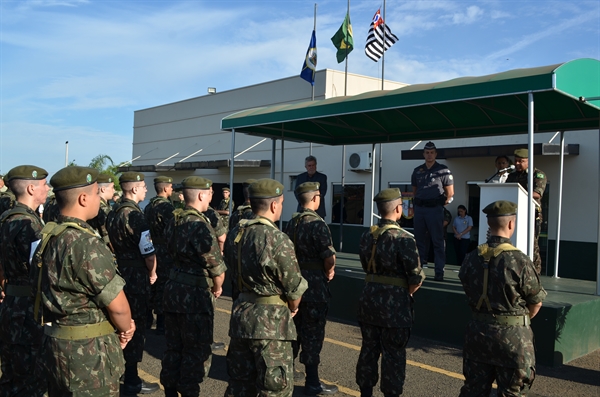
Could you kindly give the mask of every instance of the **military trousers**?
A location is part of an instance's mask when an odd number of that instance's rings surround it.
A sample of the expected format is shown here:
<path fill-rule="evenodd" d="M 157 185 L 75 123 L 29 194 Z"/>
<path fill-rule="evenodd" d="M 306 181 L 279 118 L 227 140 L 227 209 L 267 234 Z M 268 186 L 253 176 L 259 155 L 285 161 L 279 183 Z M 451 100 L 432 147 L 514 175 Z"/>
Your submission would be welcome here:
<path fill-rule="evenodd" d="M 299 311 L 293 319 L 295 324 L 298 335 L 297 340 L 292 343 L 294 356 L 296 358 L 300 351 L 300 362 L 306 365 L 318 365 L 320 362 L 320 353 L 322 349 L 325 336 L 326 319 L 329 306 L 328 302 L 307 302 L 301 301 Z"/>
<path fill-rule="evenodd" d="M 539 242 L 538 242 L 541 231 L 541 226 L 542 224 L 541 213 L 535 221 L 534 230 L 534 238 L 533 257 L 533 261 L 534 267 L 537 273 L 540 274 L 542 269 L 542 263 L 540 253 Z"/>
<path fill-rule="evenodd" d="M 465 381 L 460 393 L 460 397 L 488 397 L 491 391 L 493 381 L 496 380 L 498 397 L 514 397 L 527 396 L 535 377 L 535 367 L 519 368 L 507 368 L 463 358 L 463 373 L 465 377 Z"/>
<path fill-rule="evenodd" d="M 293 392 L 293 355 L 291 341 L 279 340 L 266 340 L 231 338 L 226 360 L 229 379 L 228 386 L 225 393 L 225 397 L 254 397 L 258 396 L 265 397 L 291 397 Z"/>
<path fill-rule="evenodd" d="M 162 360 L 162 369 L 160 375 L 160 382 L 166 388 L 174 388 L 183 396 L 199 396 L 200 392 L 199 384 L 207 378 L 210 370 L 212 357 L 211 346 L 213 339 L 214 318 L 212 314 L 206 313 L 177 313 L 165 312 L 165 333 L 167 349 Z"/>
<path fill-rule="evenodd" d="M 148 294 L 140 294 L 126 293 L 127 300 L 128 300 L 131 312 L 131 316 L 136 325 L 136 330 L 132 339 L 128 343 L 123 351 L 126 365 L 135 365 L 142 361 L 145 343 L 145 337 L 148 307 L 149 303 L 149 298 Z"/>
<path fill-rule="evenodd" d="M 356 368 L 356 382 L 361 389 L 374 388 L 378 381 L 378 362 L 381 355 L 381 382 L 380 389 L 384 395 L 395 395 L 402 394 L 406 370 L 406 346 L 410 338 L 411 328 L 386 328 L 360 322 L 362 338 L 362 344 Z"/>
<path fill-rule="evenodd" d="M 414 234 L 422 266 L 426 264 L 429 248 L 429 237 L 433 245 L 434 254 L 435 272 L 436 275 L 442 276 L 444 272 L 445 262 L 445 243 L 443 231 L 444 214 L 442 205 L 434 207 L 415 206 L 413 222 L 414 226 Z"/>

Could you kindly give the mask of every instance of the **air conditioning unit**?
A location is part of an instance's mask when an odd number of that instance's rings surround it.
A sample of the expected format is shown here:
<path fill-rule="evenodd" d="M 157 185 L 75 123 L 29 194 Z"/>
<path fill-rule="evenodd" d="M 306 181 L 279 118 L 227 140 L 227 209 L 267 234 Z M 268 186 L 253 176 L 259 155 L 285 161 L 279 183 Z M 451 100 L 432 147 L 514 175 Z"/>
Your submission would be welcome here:
<path fill-rule="evenodd" d="M 349 159 L 349 165 L 351 171 L 360 172 L 368 172 L 372 170 L 372 165 L 371 152 L 358 152 L 350 154 Z"/>

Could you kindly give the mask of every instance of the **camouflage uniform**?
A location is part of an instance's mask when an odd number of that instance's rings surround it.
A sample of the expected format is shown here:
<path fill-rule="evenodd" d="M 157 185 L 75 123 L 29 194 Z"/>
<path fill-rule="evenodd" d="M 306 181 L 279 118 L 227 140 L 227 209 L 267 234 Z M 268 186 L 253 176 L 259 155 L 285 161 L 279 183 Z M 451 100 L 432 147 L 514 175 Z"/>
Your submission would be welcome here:
<path fill-rule="evenodd" d="M 106 227 L 106 223 L 108 215 L 111 210 L 111 208 L 107 201 L 102 198 L 100 200 L 100 208 L 97 216 L 87 222 L 91 226 L 96 230 L 106 244 L 109 245 L 110 241 Z"/>
<path fill-rule="evenodd" d="M 245 219 L 253 219 L 257 216 L 252 212 L 249 201 L 237 207 L 233 212 L 229 219 L 229 230 L 231 230 L 238 224 L 240 220 Z"/>
<path fill-rule="evenodd" d="M 155 254 L 155 250 L 151 242 L 149 227 L 139 206 L 130 199 L 122 198 L 109 215 L 106 224 L 111 243 L 114 249 L 120 274 L 122 275 L 126 282 L 124 290 L 130 306 L 132 318 L 137 326 L 133 337 L 124 350 L 124 354 L 126 365 L 134 365 L 142 360 L 145 341 L 146 317 L 150 293 L 150 283 L 147 269 L 144 258 Z"/>
<path fill-rule="evenodd" d="M 234 285 L 234 293 L 235 298 L 231 317 L 229 334 L 231 340 L 227 355 L 227 367 L 230 378 L 225 395 L 238 397 L 251 396 L 291 396 L 293 391 L 293 354 L 291 344 L 298 336 L 286 301 L 299 299 L 307 288 L 307 282 L 302 276 L 296 259 L 292 242 L 287 236 L 276 228 L 275 224 L 265 218 L 259 217 L 255 221 L 263 222 L 246 226 L 246 222 L 240 223 L 229 232 L 224 249 L 225 257 Z M 280 302 L 270 304 L 256 302 L 255 299 L 264 298 L 278 300 Z M 244 232 L 239 243 L 235 242 L 241 227 Z M 238 256 L 238 244 L 241 244 L 241 256 Z"/>
<path fill-rule="evenodd" d="M 175 261 L 175 267 L 166 283 L 165 294 L 169 298 L 164 301 L 167 349 L 163 358 L 160 379 L 165 388 L 175 389 L 184 396 L 198 396 L 200 392 L 199 384 L 208 376 L 211 364 L 211 345 L 213 341 L 214 309 L 213 305 L 212 278 L 223 274 L 226 269 L 214 232 L 206 217 L 191 207 L 186 207 L 185 211 L 177 213 L 167 226 L 165 232 L 169 242 L 169 249 Z"/>
<path fill-rule="evenodd" d="M 220 214 L 215 210 L 209 206 L 207 210 L 203 213 L 208 219 L 214 231 L 216 237 L 219 237 L 227 233 L 227 228 Z"/>
<path fill-rule="evenodd" d="M 60 216 L 60 212 L 54 196 L 53 196 L 48 199 L 44 205 L 44 211 L 42 216 L 45 223 L 52 222 L 56 222 Z"/>
<path fill-rule="evenodd" d="M 41 260 L 41 268 L 34 266 L 31 277 L 36 290 L 41 271 L 41 288 L 40 295 L 43 313 L 42 321 L 47 324 L 44 330 L 46 334 L 42 349 L 49 373 L 49 396 L 119 396 L 119 379 L 124 371 L 123 354 L 117 337 L 104 309 L 114 300 L 123 289 L 125 281 L 118 275 L 112 254 L 94 230 L 86 223 L 79 219 L 62 216 L 58 218 L 58 226 L 67 222 L 76 224 L 79 228 L 70 225 L 58 236 L 50 238 L 44 250 L 38 249 L 34 260 Z M 88 324 L 104 324 L 109 330 L 102 332 L 98 332 L 98 336 L 90 338 L 76 337 L 72 341 L 52 333 L 66 329 L 61 327 L 81 326 Z M 56 224 L 50 223 L 43 229 L 44 234 Z"/>
<path fill-rule="evenodd" d="M 231 198 L 227 198 L 229 199 L 222 199 L 219 204 L 217 208 L 217 210 L 222 211 L 229 211 L 229 205 Z M 229 215 L 220 215 L 222 219 L 223 224 L 227 226 L 229 225 Z"/>
<path fill-rule="evenodd" d="M 322 218 L 314 211 L 305 208 L 299 213 L 295 213 L 291 221 L 287 224 L 285 232 L 294 243 L 296 256 L 303 276 L 308 281 L 308 289 L 303 295 L 298 314 L 293 318 L 298 334 L 298 339 L 293 345 L 294 357 L 296 357 L 301 347 L 300 362 L 308 366 L 320 364 L 320 355 L 325 335 L 325 327 L 330 297 L 329 283 L 325 275 L 323 260 L 336 254 L 329 228 Z"/>
<path fill-rule="evenodd" d="M 503 325 L 497 322 L 491 321 L 492 316 L 520 316 L 529 320 L 529 311 L 526 304 L 539 304 L 547 295 L 529 258 L 519 250 L 505 251 L 490 260 L 488 265 L 489 271 L 487 289 L 489 305 L 478 303 L 484 296 L 484 260 L 479 250 L 468 253 L 458 274 L 475 316 L 481 316 L 470 321 L 466 330 L 463 354 L 463 372 L 466 379 L 460 395 L 464 397 L 471 396 L 489 396 L 494 378 L 498 386 L 498 396 L 525 396 L 534 380 L 535 372 L 535 353 L 532 328 L 528 325 Z M 495 248 L 502 244 L 511 244 L 509 239 L 492 235 L 486 244 L 491 248 Z"/>
<path fill-rule="evenodd" d="M 171 269 L 173 264 L 173 259 L 170 253 L 169 253 L 165 229 L 173 217 L 174 206 L 168 198 L 157 196 L 150 200 L 150 203 L 145 207 L 144 212 L 145 217 L 150 227 L 152 238 L 152 242 L 156 250 L 157 266 L 157 280 L 151 287 L 151 291 L 150 310 L 153 310 L 158 316 L 164 313 L 163 307 L 164 289 Z M 157 319 L 157 327 L 159 326 Z"/>
<path fill-rule="evenodd" d="M 4 192 L 0 192 L 0 216 L 5 211 L 11 208 L 16 200 L 14 195 L 11 190 L 7 190 Z"/>
<path fill-rule="evenodd" d="M 541 209 L 541 199 L 545 191 L 547 180 L 545 173 L 537 168 L 533 168 L 535 174 L 533 180 L 534 186 L 533 191 L 540 195 L 540 199 L 533 199 L 536 203 L 535 210 L 534 245 L 533 259 L 534 267 L 539 275 L 541 272 L 541 259 L 538 241 L 541 230 L 541 227 L 543 220 Z M 509 174 L 506 180 L 506 183 L 519 183 L 528 192 L 528 169 L 521 172 L 516 171 Z"/>
<path fill-rule="evenodd" d="M 39 352 L 44 331 L 34 318 L 29 274 L 30 270 L 30 255 L 32 244 L 41 238 L 42 222 L 34 211 L 25 205 L 15 201 L 13 208 L 5 212 L 0 218 L 1 229 L 0 234 L 1 249 L 0 256 L 6 282 L 6 296 L 0 308 L 0 356 L 2 377 L 0 379 L 0 396 L 41 396 L 47 388 L 44 374 L 40 370 Z"/>
<path fill-rule="evenodd" d="M 367 274 L 367 281 L 359 298 L 358 317 L 363 340 L 356 370 L 356 381 L 361 390 L 371 390 L 378 382 L 378 358 L 382 354 L 381 375 L 381 391 L 386 395 L 402 395 L 406 368 L 406 346 L 408 342 L 413 321 L 413 299 L 406 286 L 420 284 L 425 278 L 420 262 L 414 238 L 393 221 L 382 219 L 378 225 L 380 234 L 374 243 L 374 236 L 369 230 L 363 234 L 360 241 L 360 260 L 363 268 Z M 375 246 L 373 262 L 370 266 L 373 250 Z"/>

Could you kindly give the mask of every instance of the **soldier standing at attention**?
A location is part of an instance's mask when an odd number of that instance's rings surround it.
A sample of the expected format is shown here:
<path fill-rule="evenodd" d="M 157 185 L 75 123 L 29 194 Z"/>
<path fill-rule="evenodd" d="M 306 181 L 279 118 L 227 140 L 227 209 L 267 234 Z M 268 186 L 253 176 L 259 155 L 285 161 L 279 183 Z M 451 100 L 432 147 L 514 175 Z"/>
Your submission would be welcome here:
<path fill-rule="evenodd" d="M 256 181 L 256 179 L 247 179 L 243 184 L 243 192 L 245 200 L 243 204 L 237 207 L 233 212 L 229 220 L 229 230 L 231 230 L 238 224 L 241 219 L 254 219 L 255 215 L 252 210 L 250 204 L 248 189 L 250 185 Z"/>
<path fill-rule="evenodd" d="M 219 213 L 209 205 L 206 211 L 203 212 L 205 216 L 209 219 L 210 223 L 214 230 L 221 252 L 223 251 L 224 244 L 225 242 L 228 229 Z M 214 192 L 211 185 L 209 192 L 210 192 L 210 199 L 209 204 L 212 199 Z"/>
<path fill-rule="evenodd" d="M 42 229 L 42 238 L 34 257 L 34 264 L 31 276 L 35 291 L 35 318 L 44 323 L 44 334 L 43 353 L 48 373 L 48 397 L 69 396 L 119 396 L 119 378 L 124 372 L 122 348 L 131 340 L 135 330 L 135 324 L 132 320 L 128 302 L 123 291 L 125 281 L 118 275 L 113 256 L 102 239 L 85 221 L 97 217 L 100 201 L 96 179 L 99 172 L 92 168 L 70 166 L 58 171 L 51 180 L 61 213 L 57 223 L 51 222 Z"/>
<path fill-rule="evenodd" d="M 541 274 L 541 260 L 538 240 L 541 230 L 542 220 L 542 214 L 541 201 L 546 187 L 547 179 L 545 173 L 536 168 L 534 169 L 533 182 L 534 186 L 533 191 L 533 198 L 535 202 L 535 219 L 533 261 L 537 274 Z M 509 174 L 505 183 L 519 183 L 528 192 L 528 158 L 529 156 L 528 149 L 523 148 L 515 150 L 515 171 Z"/>
<path fill-rule="evenodd" d="M 105 173 L 100 173 L 97 180 L 100 199 L 100 208 L 96 217 L 88 221 L 88 224 L 94 228 L 105 242 L 110 249 L 110 241 L 106 227 L 106 221 L 112 207 L 107 202 L 112 198 L 115 191 L 113 176 Z"/>
<path fill-rule="evenodd" d="M 414 231 L 421 262 L 424 266 L 427 262 L 428 250 L 428 240 L 430 235 L 433 244 L 435 268 L 435 281 L 443 281 L 445 262 L 445 242 L 443 232 L 444 213 L 443 209 L 445 205 L 451 202 L 454 194 L 453 177 L 447 166 L 440 164 L 436 161 L 437 150 L 433 142 L 428 142 L 424 148 L 425 163 L 414 169 L 411 179 L 414 201 Z"/>
<path fill-rule="evenodd" d="M 156 391 L 160 388 L 157 383 L 147 383 L 138 376 L 138 363 L 142 361 L 145 341 L 146 320 L 150 295 L 150 285 L 156 281 L 156 257 L 148 223 L 137 203 L 144 200 L 147 190 L 143 174 L 135 172 L 125 172 L 119 177 L 120 185 L 123 191 L 123 197 L 110 213 L 107 220 L 107 228 L 111 243 L 114 249 L 119 270 L 126 282 L 124 290 L 131 308 L 131 314 L 136 324 L 136 331 L 131 341 L 124 350 L 125 368 L 123 391 L 125 395 L 148 394 Z"/>
<path fill-rule="evenodd" d="M 1 365 L 0 396 L 42 396 L 48 387 L 42 370 L 42 361 L 39 354 L 44 330 L 34 318 L 30 274 L 31 254 L 40 238 L 43 225 L 41 220 L 35 212 L 36 208 L 45 201 L 49 189 L 46 183 L 47 172 L 38 166 L 24 165 L 11 169 L 6 177 L 12 191 L 16 197 L 13 207 L 0 216 L 0 284 L 4 287 L 5 297 L 0 308 L 0 359 Z"/>
<path fill-rule="evenodd" d="M 489 396 L 494 378 L 498 387 L 497 396 L 526 396 L 535 376 L 535 352 L 530 321 L 539 311 L 547 294 L 541 285 L 539 277 L 529 257 L 512 245 L 509 239 L 515 232 L 517 204 L 507 201 L 496 201 L 483 208 L 492 234 L 486 243 L 478 246 L 477 250 L 467 254 L 459 273 L 459 277 L 473 313 L 473 319 L 468 323 L 463 350 L 463 373 L 466 379 L 460 393 L 461 397 L 478 396 Z"/>
<path fill-rule="evenodd" d="M 44 223 L 53 222 L 57 222 L 60 212 L 53 192 L 50 197 L 48 197 L 44 205 L 44 212 L 42 216 Z"/>
<path fill-rule="evenodd" d="M 165 331 L 165 318 L 163 308 L 164 289 L 173 263 L 172 257 L 168 249 L 168 242 L 166 237 L 165 230 L 168 224 L 174 217 L 173 212 L 175 209 L 170 199 L 173 192 L 172 177 L 159 176 L 154 179 L 154 187 L 156 192 L 156 196 L 150 200 L 149 204 L 144 208 L 144 215 L 149 226 L 156 255 L 157 263 L 157 281 L 151 285 L 151 295 L 148 310 L 146 328 L 150 329 L 153 322 L 153 310 L 156 315 L 156 334 L 160 335 L 164 335 Z"/>
<path fill-rule="evenodd" d="M 298 334 L 298 340 L 292 344 L 295 358 L 301 349 L 300 362 L 304 364 L 306 369 L 306 378 L 304 394 L 310 396 L 328 394 L 335 394 L 339 389 L 335 386 L 322 383 L 319 378 L 318 369 L 325 333 L 326 317 L 328 312 L 330 296 L 329 283 L 334 277 L 336 254 L 333 244 L 331 233 L 326 223 L 316 212 L 319 207 L 321 199 L 318 182 L 306 182 L 299 185 L 294 191 L 302 209 L 301 212 L 295 214 L 286 227 L 285 232 L 294 244 L 296 256 L 303 276 L 308 281 L 308 289 L 303 295 L 298 314 L 293 318 Z"/>
<path fill-rule="evenodd" d="M 196 397 L 200 395 L 200 383 L 208 377 L 211 364 L 211 345 L 213 341 L 214 313 L 214 302 L 221 294 L 226 268 L 213 230 L 209 221 L 203 213 L 207 209 L 212 197 L 210 193 L 212 181 L 198 176 L 190 176 L 182 181 L 186 205 L 184 211 L 177 211 L 174 218 L 168 224 L 165 232 L 168 239 L 168 247 L 173 256 L 175 263 L 165 287 L 165 296 L 170 297 L 164 301 L 167 349 L 162 362 L 160 379 L 165 388 L 165 397 L 177 397 L 179 392 L 184 397 Z"/>
<path fill-rule="evenodd" d="M 11 208 L 15 200 L 15 196 L 8 185 L 7 188 L 5 191 L 0 191 L 0 216 L 5 211 Z M 4 187 L 7 182 L 7 175 L 0 178 L 0 189 Z"/>
<path fill-rule="evenodd" d="M 420 287 L 426 276 L 421 267 L 415 241 L 412 235 L 400 228 L 398 221 L 402 215 L 402 202 L 399 188 L 383 189 L 374 199 L 381 217 L 379 224 L 363 234 L 360 241 L 360 261 L 366 273 L 366 282 L 359 300 L 358 317 L 363 340 L 356 370 L 356 380 L 361 392 L 361 397 L 371 397 L 378 380 L 378 362 L 382 355 L 381 372 L 381 390 L 386 397 L 399 396 L 403 391 L 406 368 L 406 346 L 409 340 L 413 319 L 413 295 Z"/>
<path fill-rule="evenodd" d="M 228 226 L 229 224 L 229 218 L 230 214 L 229 210 L 230 198 L 230 188 L 228 187 L 223 187 L 222 190 L 223 199 L 220 202 L 217 208 L 217 212 L 222 216 L 222 220 L 225 225 Z"/>
<path fill-rule="evenodd" d="M 293 359 L 292 342 L 298 338 L 292 317 L 297 313 L 302 295 L 307 288 L 307 282 L 302 276 L 295 256 L 293 244 L 286 234 L 278 230 L 274 222 L 281 218 L 284 186 L 273 179 L 261 179 L 249 186 L 249 196 L 252 209 L 257 218 L 242 221 L 229 232 L 225 247 L 225 260 L 232 275 L 235 298 L 230 323 L 229 335 L 231 340 L 227 355 L 227 369 L 230 377 L 225 396 L 238 396 L 290 397 L 293 391 Z"/>

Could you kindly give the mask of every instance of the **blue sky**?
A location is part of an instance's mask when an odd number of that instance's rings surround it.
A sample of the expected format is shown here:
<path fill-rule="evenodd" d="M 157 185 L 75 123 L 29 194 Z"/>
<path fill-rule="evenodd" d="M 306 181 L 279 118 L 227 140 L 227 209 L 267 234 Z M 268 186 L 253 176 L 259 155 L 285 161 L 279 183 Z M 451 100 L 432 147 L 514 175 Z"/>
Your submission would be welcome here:
<path fill-rule="evenodd" d="M 215 1 L 53 0 L 0 0 L 0 174 L 17 165 L 27 163 L 42 166 L 52 173 L 61 168 L 65 160 L 65 141 L 69 141 L 69 159 L 84 166 L 97 154 L 107 154 L 117 162 L 130 160 L 133 135 L 133 111 L 204 95 L 208 86 L 223 91 L 299 74 L 313 26 L 314 1 L 294 0 Z M 600 2 L 575 0 L 403 1 L 387 0 L 385 20 L 399 40 L 386 54 L 385 79 L 411 83 L 427 83 L 465 76 L 484 75 L 511 69 L 548 65 L 585 57 L 600 59 Z M 380 78 L 381 66 L 366 57 L 363 50 L 370 22 L 382 1 L 352 0 L 350 12 L 356 48 L 349 58 L 349 72 Z M 338 64 L 330 39 L 343 21 L 347 4 L 345 0 L 326 0 L 318 3 L 317 28 L 318 68 L 343 70 L 344 64 Z"/>

